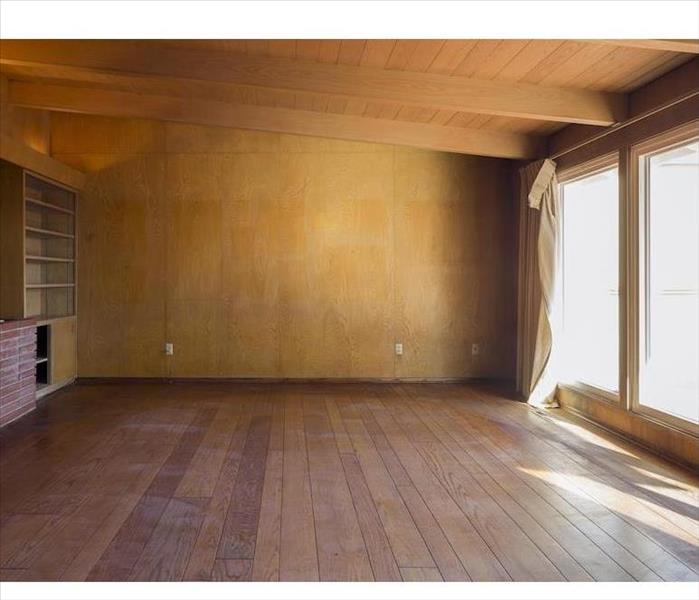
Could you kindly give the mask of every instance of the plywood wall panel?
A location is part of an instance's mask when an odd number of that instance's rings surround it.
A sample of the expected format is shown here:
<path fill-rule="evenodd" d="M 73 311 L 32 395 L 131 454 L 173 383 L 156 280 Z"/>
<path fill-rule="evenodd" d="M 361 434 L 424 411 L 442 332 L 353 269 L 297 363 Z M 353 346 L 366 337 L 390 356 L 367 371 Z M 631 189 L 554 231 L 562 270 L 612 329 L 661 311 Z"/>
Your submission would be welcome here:
<path fill-rule="evenodd" d="M 55 115 L 54 145 L 67 151 L 57 158 L 89 173 L 79 221 L 79 375 L 86 376 L 423 378 L 512 375 L 514 360 L 508 336 L 514 336 L 514 257 L 510 162 L 408 149 L 391 146 L 204 127 L 69 115 Z M 164 357 L 164 342 L 174 342 L 175 356 Z M 404 357 L 393 356 L 396 341 L 404 343 Z M 481 355 L 471 358 L 471 343 L 480 343 Z"/>
<path fill-rule="evenodd" d="M 78 354 L 79 374 L 83 376 L 162 376 L 165 364 L 162 352 L 165 329 L 165 157 L 161 154 L 60 154 L 57 158 L 73 167 L 91 173 L 78 210 L 78 307 Z"/>
<path fill-rule="evenodd" d="M 511 262 L 512 224 L 506 217 L 510 190 L 509 168 L 506 163 L 445 154 L 396 152 L 396 257 L 396 337 L 404 342 L 404 355 L 396 360 L 396 372 L 399 377 L 452 377 L 454 372 L 466 376 L 502 376 L 513 359 L 508 347 L 508 336 L 513 335 L 512 298 L 507 284 L 513 277 Z M 472 343 L 479 343 L 480 353 L 472 357 Z"/>
<path fill-rule="evenodd" d="M 7 100 L 8 92 L 8 79 L 4 76 L 0 76 L 0 130 L 2 134 L 43 154 L 50 154 L 50 115 L 48 111 L 18 107 L 9 104 Z"/>

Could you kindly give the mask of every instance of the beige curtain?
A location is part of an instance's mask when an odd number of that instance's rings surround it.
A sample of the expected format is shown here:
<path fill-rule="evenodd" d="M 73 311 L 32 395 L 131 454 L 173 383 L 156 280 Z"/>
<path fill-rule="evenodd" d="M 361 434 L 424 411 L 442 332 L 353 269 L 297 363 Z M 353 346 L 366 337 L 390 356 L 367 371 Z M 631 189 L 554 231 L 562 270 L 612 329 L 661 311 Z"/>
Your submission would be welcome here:
<path fill-rule="evenodd" d="M 530 404 L 541 406 L 557 406 L 555 398 L 556 381 L 555 370 L 555 350 L 558 295 L 557 288 L 558 246 L 560 219 L 556 165 L 552 160 L 546 159 L 528 165 L 520 170 L 519 231 L 518 330 L 517 363 L 517 388 Z"/>

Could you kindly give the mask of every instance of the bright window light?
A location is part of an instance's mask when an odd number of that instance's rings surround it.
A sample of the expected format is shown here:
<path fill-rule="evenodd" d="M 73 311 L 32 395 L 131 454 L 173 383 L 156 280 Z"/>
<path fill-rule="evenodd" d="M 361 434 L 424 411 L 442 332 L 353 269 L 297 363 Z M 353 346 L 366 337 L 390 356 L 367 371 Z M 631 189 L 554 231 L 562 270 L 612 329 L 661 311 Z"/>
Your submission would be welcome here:
<path fill-rule="evenodd" d="M 646 175 L 642 196 L 643 212 L 641 237 L 644 251 L 642 255 L 641 368 L 640 404 L 694 423 L 699 422 L 699 140 L 670 150 L 640 157 L 640 172 Z"/>
<path fill-rule="evenodd" d="M 562 184 L 563 230 L 563 333 L 561 361 L 563 381 L 580 382 L 613 392 L 619 388 L 619 345 L 618 341 L 619 305 L 619 287 L 618 252 L 619 240 L 618 169 L 615 167 Z"/>

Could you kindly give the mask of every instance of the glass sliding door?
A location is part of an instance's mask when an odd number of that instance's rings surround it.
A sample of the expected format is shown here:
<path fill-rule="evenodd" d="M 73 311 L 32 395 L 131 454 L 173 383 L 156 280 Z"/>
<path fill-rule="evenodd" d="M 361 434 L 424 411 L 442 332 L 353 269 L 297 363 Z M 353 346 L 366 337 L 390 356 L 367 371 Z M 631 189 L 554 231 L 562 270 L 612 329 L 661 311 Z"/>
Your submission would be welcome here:
<path fill-rule="evenodd" d="M 699 424 L 699 139 L 690 139 L 638 155 L 639 199 L 639 385 L 637 409 L 670 419 L 677 423 Z"/>
<path fill-rule="evenodd" d="M 618 168 L 615 164 L 562 183 L 560 188 L 563 219 L 562 242 L 562 285 L 563 331 L 561 356 L 563 383 L 581 383 L 612 394 L 616 400 L 619 387 L 619 195 Z"/>

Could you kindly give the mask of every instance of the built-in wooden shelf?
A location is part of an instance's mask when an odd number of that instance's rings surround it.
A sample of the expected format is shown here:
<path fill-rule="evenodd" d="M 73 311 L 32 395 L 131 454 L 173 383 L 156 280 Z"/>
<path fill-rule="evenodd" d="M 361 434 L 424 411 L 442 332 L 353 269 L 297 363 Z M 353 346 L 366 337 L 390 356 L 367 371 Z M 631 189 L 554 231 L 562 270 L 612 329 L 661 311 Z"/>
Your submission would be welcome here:
<path fill-rule="evenodd" d="M 25 258 L 27 261 L 42 262 L 72 263 L 76 260 L 72 258 L 65 258 L 48 256 L 26 255 Z"/>
<path fill-rule="evenodd" d="M 76 190 L 56 182 L 54 178 L 31 172 L 15 164 L 0 159 L 0 265 L 3 277 L 3 292 L 0 296 L 0 313 L 18 319 L 32 317 L 37 349 L 29 359 L 33 363 L 37 397 L 43 396 L 74 380 L 76 375 L 76 304 L 77 274 L 76 229 L 77 197 Z"/>
<path fill-rule="evenodd" d="M 74 239 L 75 235 L 51 230 L 49 230 L 26 226 L 26 231 L 33 234 L 41 236 L 45 236 L 58 237 L 69 239 Z"/>
<path fill-rule="evenodd" d="M 36 199 L 29 197 L 25 198 L 26 202 L 34 205 L 66 214 L 70 215 L 74 215 L 74 211 L 46 202 Z"/>

